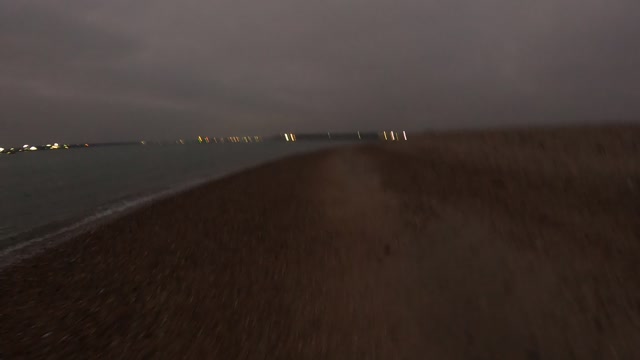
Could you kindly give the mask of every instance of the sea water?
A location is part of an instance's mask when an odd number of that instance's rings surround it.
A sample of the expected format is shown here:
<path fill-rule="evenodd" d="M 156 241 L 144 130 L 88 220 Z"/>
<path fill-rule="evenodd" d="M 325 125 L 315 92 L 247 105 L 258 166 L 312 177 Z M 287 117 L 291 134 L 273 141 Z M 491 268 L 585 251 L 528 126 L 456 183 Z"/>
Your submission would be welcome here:
<path fill-rule="evenodd" d="M 296 153 L 310 151 L 329 146 L 327 143 L 287 143 L 266 142 L 260 143 L 225 144 L 153 145 L 98 147 L 49 151 L 40 151 L 0 156 L 0 252 L 28 242 L 34 238 L 59 234 L 86 225 L 103 217 L 110 216 L 155 199 L 240 170 Z"/>

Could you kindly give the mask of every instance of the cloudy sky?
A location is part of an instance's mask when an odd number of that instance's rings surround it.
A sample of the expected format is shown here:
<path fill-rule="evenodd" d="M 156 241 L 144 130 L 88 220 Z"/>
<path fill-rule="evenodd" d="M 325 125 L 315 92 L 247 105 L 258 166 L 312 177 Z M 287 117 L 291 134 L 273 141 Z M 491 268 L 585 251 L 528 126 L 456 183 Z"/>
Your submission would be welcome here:
<path fill-rule="evenodd" d="M 507 124 L 516 125 L 556 122 L 633 121 L 640 119 L 640 0 L 334 0 L 312 1 L 290 0 L 56 0 L 0 0 L 0 145 L 57 141 L 73 142 L 139 139 L 169 139 L 196 135 L 260 134 L 284 131 L 364 130 L 385 127 L 417 129 Z"/>

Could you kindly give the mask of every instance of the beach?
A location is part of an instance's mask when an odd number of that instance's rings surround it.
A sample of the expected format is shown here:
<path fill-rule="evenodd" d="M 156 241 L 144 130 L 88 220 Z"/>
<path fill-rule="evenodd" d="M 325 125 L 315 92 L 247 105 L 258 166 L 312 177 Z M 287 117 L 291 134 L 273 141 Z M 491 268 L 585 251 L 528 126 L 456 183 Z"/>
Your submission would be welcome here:
<path fill-rule="evenodd" d="M 163 199 L 0 270 L 0 359 L 29 358 L 85 359 L 89 358 L 244 359 L 629 359 L 640 357 L 640 128 L 628 126 L 446 132 L 420 135 L 406 141 L 343 147 L 289 157 L 244 171 Z"/>

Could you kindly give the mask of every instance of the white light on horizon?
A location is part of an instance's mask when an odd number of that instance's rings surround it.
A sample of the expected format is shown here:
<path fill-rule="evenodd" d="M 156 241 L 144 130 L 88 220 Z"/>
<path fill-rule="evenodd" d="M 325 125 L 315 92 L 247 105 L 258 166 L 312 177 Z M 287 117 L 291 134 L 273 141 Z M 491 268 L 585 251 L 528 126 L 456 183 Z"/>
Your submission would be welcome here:
<path fill-rule="evenodd" d="M 29 148 L 30 151 L 34 151 L 38 150 L 37 147 L 33 146 Z"/>
<path fill-rule="evenodd" d="M 1 147 L 0 148 L 0 152 L 3 152 L 5 149 Z"/>
<path fill-rule="evenodd" d="M 407 139 L 406 131 L 403 131 L 404 140 L 406 141 Z"/>
<path fill-rule="evenodd" d="M 289 137 L 288 134 L 284 133 L 286 134 L 284 134 L 286 141 L 289 141 Z"/>
<path fill-rule="evenodd" d="M 389 132 L 391 133 L 391 137 L 392 141 L 395 141 L 394 132 L 393 131 Z"/>

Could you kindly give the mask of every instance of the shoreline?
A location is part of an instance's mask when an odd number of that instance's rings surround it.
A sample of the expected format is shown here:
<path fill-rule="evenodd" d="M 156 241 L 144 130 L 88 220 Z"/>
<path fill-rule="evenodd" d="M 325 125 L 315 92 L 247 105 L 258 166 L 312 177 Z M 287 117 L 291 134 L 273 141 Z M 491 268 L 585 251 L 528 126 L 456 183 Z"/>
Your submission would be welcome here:
<path fill-rule="evenodd" d="M 287 155 L 283 157 L 237 169 L 232 169 L 225 173 L 212 176 L 208 178 L 191 180 L 153 193 L 143 194 L 139 196 L 133 196 L 130 200 L 118 201 L 108 205 L 103 209 L 98 209 L 91 215 L 59 222 L 59 224 L 48 224 L 16 234 L 5 239 L 12 244 L 0 248 L 0 272 L 24 260 L 34 256 L 53 247 L 61 245 L 67 241 L 79 236 L 88 235 L 101 226 L 127 216 L 143 208 L 150 206 L 160 201 L 177 196 L 196 188 L 217 182 L 227 177 L 233 176 L 247 171 L 292 157 L 313 153 L 327 151 L 327 148 L 313 149 Z M 343 145 L 336 148 L 348 147 L 351 145 Z M 51 230 L 43 230 L 51 227 Z"/>
<path fill-rule="evenodd" d="M 154 193 L 133 198 L 128 201 L 119 201 L 106 206 L 104 210 L 97 210 L 94 214 L 84 217 L 64 221 L 59 224 L 47 225 L 18 234 L 4 240 L 13 241 L 12 245 L 0 248 L 0 272 L 5 268 L 36 255 L 75 237 L 88 234 L 100 226 L 126 216 L 146 206 L 150 206 L 157 201 L 174 196 L 178 196 L 182 193 L 191 189 L 219 179 L 221 177 L 214 177 L 210 179 L 192 181 Z M 52 226 L 53 230 L 43 230 Z"/>
<path fill-rule="evenodd" d="M 0 271 L 0 354 L 7 357 L 200 358 L 444 358 L 588 358 L 596 353 L 605 358 L 635 358 L 640 356 L 640 304 L 639 224 L 640 128 L 576 129 L 546 132 L 505 132 L 448 136 L 426 135 L 409 142 L 330 149 L 269 162 L 157 201 Z"/>

